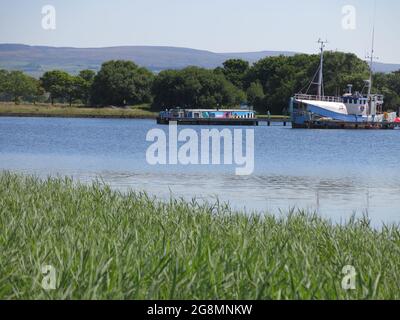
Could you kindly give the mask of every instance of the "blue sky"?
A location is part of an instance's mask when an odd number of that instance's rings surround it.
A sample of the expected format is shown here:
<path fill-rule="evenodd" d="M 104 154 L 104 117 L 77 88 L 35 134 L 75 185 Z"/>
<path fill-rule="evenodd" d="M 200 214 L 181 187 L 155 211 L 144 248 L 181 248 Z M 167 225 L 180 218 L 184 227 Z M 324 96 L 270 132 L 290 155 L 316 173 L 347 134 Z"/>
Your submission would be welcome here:
<path fill-rule="evenodd" d="M 96 47 L 122 45 L 156 45 L 186 47 L 208 50 L 216 52 L 238 52 L 268 50 L 286 50 L 311 53 L 318 51 L 318 37 L 329 39 L 328 49 L 353 52 L 363 58 L 371 46 L 371 32 L 372 28 L 374 0 L 130 0 L 0 0 L 0 43 L 20 43 L 38 45 L 88 47 Z M 400 43 L 398 35 L 400 28 L 400 2 L 392 0 L 378 0 L 376 24 L 376 53 L 382 62 L 400 63 Z M 41 29 L 42 6 L 52 4 L 56 9 L 57 29 L 52 31 Z M 346 5 L 353 5 L 356 9 L 356 30 L 346 30 L 342 28 L 342 8 Z"/>

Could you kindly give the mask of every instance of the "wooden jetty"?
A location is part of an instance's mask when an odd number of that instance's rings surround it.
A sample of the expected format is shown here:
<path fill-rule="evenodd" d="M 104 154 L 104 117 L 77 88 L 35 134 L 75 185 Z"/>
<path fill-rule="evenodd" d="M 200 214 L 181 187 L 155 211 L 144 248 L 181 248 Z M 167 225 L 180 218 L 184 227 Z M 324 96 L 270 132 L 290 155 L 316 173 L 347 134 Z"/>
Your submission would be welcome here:
<path fill-rule="evenodd" d="M 280 116 L 266 117 L 260 116 L 258 117 L 257 117 L 259 121 L 259 125 L 261 124 L 263 125 L 270 126 L 273 124 L 280 124 L 286 127 L 288 123 L 291 123 L 291 118 L 289 117 L 284 116 Z"/>
<path fill-rule="evenodd" d="M 263 125 L 270 126 L 273 124 L 279 124 L 285 126 L 290 123 L 291 123 L 291 119 L 288 117 L 262 117 L 249 118 L 198 118 L 176 117 L 157 117 L 157 124 L 167 125 L 171 122 L 175 122 L 179 125 L 206 125 L 229 126 L 256 126 Z"/>
<path fill-rule="evenodd" d="M 157 124 L 167 125 L 171 122 L 175 122 L 179 125 L 208 125 L 229 126 L 258 126 L 260 121 L 256 118 L 179 118 L 167 118 L 157 117 Z"/>

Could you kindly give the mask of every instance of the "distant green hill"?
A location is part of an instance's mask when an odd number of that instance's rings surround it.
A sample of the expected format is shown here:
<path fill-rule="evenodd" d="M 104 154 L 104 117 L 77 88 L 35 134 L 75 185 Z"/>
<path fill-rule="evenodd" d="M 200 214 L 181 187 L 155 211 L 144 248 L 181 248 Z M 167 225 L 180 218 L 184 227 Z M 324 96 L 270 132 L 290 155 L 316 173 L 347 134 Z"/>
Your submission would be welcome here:
<path fill-rule="evenodd" d="M 40 76 L 44 71 L 55 69 L 60 69 L 74 74 L 83 69 L 87 69 L 98 70 L 104 61 L 115 59 L 120 59 L 131 60 L 142 66 L 146 67 L 155 72 L 167 69 L 179 69 L 191 65 L 209 68 L 214 68 L 221 65 L 226 60 L 232 58 L 241 58 L 250 62 L 254 62 L 267 56 L 288 55 L 294 55 L 294 52 L 276 51 L 270 51 L 239 53 L 216 53 L 207 51 L 184 48 L 170 47 L 142 46 L 130 46 L 99 48 L 77 48 L 63 47 L 31 46 L 19 44 L 0 44 L 0 68 L 9 69 L 15 69 L 23 71 L 34 76 Z M 376 71 L 387 72 L 395 71 L 400 69 L 400 65 L 392 65 L 380 63 L 376 65 Z"/>

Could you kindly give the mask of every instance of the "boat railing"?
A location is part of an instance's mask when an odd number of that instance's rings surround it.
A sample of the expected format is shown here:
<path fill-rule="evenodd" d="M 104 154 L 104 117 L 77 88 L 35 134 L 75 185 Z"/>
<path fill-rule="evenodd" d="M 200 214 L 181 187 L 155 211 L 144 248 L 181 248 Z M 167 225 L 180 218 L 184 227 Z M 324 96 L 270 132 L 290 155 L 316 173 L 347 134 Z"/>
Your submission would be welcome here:
<path fill-rule="evenodd" d="M 326 96 L 309 95 L 305 94 L 296 94 L 295 97 L 296 100 L 307 100 L 316 101 L 335 102 L 343 102 L 343 101 L 342 97 Z"/>
<path fill-rule="evenodd" d="M 372 96 L 374 101 L 379 104 L 383 104 L 384 102 L 384 95 L 378 94 Z"/>

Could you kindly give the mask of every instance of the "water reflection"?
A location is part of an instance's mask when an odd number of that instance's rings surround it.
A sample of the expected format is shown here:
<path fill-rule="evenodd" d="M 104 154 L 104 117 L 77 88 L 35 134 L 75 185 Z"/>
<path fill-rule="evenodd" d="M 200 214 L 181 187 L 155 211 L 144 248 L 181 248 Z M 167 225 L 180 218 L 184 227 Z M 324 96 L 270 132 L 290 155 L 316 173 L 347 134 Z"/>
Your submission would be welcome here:
<path fill-rule="evenodd" d="M 147 120 L 134 121 L 128 120 L 1 118 L 0 123 L 0 169 L 40 175 L 44 177 L 48 175 L 67 175 L 86 183 L 98 178 L 123 191 L 130 189 L 144 191 L 163 199 L 168 199 L 172 196 L 188 199 L 208 200 L 218 198 L 239 209 L 254 210 L 276 213 L 294 208 L 299 208 L 317 212 L 336 221 L 347 220 L 354 212 L 359 216 L 367 212 L 375 224 L 400 222 L 400 173 L 397 168 L 400 157 L 400 132 L 388 131 L 302 131 L 281 127 L 257 127 L 255 133 L 255 173 L 248 177 L 234 176 L 234 167 L 220 166 L 177 166 L 155 167 L 147 165 L 145 158 L 146 144 L 145 137 L 148 130 L 156 126 L 153 121 Z"/>
<path fill-rule="evenodd" d="M 141 173 L 104 171 L 99 172 L 66 171 L 65 174 L 85 183 L 89 183 L 96 179 L 100 179 L 114 188 L 123 191 L 131 190 L 144 191 L 161 199 L 167 200 L 171 197 L 177 197 L 189 200 L 196 199 L 200 201 L 213 201 L 217 199 L 230 204 L 235 208 L 250 211 L 254 210 L 278 214 L 282 211 L 288 211 L 293 208 L 303 209 L 320 214 L 335 221 L 347 220 L 354 214 L 359 217 L 367 213 L 375 224 L 398 222 L 399 213 L 398 209 L 400 186 L 396 181 L 375 181 L 372 187 L 369 185 L 370 181 L 362 178 L 344 178 L 336 179 L 332 178 L 298 177 L 280 175 L 240 177 L 228 174 L 218 175 L 203 173 L 199 174 L 177 173 Z M 56 175 L 58 172 L 36 171 L 38 175 L 45 177 L 50 174 Z"/>

